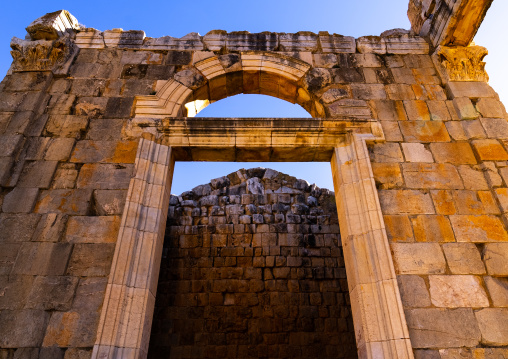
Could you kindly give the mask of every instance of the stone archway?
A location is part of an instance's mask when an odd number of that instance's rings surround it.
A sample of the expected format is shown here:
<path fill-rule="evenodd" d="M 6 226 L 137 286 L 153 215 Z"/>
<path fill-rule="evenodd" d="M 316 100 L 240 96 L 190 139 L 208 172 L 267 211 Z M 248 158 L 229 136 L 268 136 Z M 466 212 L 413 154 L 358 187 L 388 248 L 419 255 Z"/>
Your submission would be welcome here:
<path fill-rule="evenodd" d="M 142 117 L 157 118 L 186 116 L 192 117 L 209 104 L 227 97 L 243 93 L 248 94 L 263 94 L 301 105 L 305 109 L 314 117 L 325 117 L 325 111 L 318 99 L 307 91 L 304 77 L 312 67 L 309 63 L 295 58 L 274 53 L 250 51 L 237 54 L 229 54 L 217 56 L 209 53 L 204 53 L 202 58 L 197 58 L 192 66 L 186 68 L 176 74 L 174 79 L 166 81 L 159 81 L 156 94 L 149 96 L 138 96 L 136 100 L 135 117 Z"/>

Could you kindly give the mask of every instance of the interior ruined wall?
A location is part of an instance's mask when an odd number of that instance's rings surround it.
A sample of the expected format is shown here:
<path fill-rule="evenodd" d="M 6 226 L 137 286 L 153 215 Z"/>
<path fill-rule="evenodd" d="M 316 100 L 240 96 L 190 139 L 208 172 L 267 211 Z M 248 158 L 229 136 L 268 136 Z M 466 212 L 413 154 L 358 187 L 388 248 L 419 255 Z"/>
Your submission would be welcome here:
<path fill-rule="evenodd" d="M 138 141 L 122 132 L 135 110 L 137 96 L 157 93 L 163 80 L 176 79 L 193 91 L 193 98 L 219 99 L 234 93 L 265 93 L 301 104 L 315 116 L 357 119 L 374 118 L 382 125 L 387 142 L 371 146 L 371 159 L 411 337 L 416 357 L 451 358 L 460 355 L 482 357 L 506 356 L 508 309 L 508 236 L 505 215 L 508 211 L 508 134 L 506 111 L 482 74 L 480 55 L 465 51 L 460 55 L 477 73 L 450 75 L 444 67 L 447 54 L 432 58 L 429 45 L 422 38 L 395 31 L 380 36 L 356 39 L 323 33 L 278 34 L 212 33 L 204 37 L 190 35 L 183 39 L 144 39 L 143 32 L 96 31 L 89 28 L 61 41 L 21 41 L 14 45 L 15 65 L 0 85 L 0 205 L 0 356 L 8 358 L 23 355 L 57 358 L 90 357 L 95 338 L 102 302 Z M 243 69 L 249 51 L 281 55 L 281 62 L 293 57 L 308 64 L 309 68 L 297 83 L 284 77 Z M 195 62 L 214 55 L 220 56 L 222 67 L 230 72 L 213 83 L 192 66 Z M 62 57 L 54 48 L 64 49 Z"/>
<path fill-rule="evenodd" d="M 348 289 L 334 194 L 327 190 L 270 169 L 256 168 L 234 172 L 171 198 L 152 328 L 152 333 L 148 356 L 154 358 L 309 358 L 320 352 L 320 358 L 357 358 Z"/>

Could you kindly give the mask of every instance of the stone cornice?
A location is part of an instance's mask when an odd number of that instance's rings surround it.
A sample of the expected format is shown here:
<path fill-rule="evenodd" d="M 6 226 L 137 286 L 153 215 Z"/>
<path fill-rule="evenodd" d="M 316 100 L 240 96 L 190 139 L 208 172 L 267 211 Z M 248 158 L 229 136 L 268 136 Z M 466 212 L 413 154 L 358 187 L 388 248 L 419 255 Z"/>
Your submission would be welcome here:
<path fill-rule="evenodd" d="M 76 34 L 75 44 L 80 48 L 115 48 L 157 51 L 177 50 L 182 51 L 206 51 L 229 52 L 252 51 L 297 52 L 328 53 L 351 53 L 362 52 L 381 53 L 364 46 L 359 50 L 357 41 L 354 37 L 332 34 L 324 31 L 317 34 L 310 32 L 286 33 L 265 32 L 259 33 L 250 33 L 246 31 L 228 32 L 221 30 L 213 30 L 202 36 L 197 33 L 191 33 L 179 38 L 168 36 L 157 38 L 146 37 L 145 31 L 124 31 L 120 29 L 109 30 L 102 32 L 95 29 L 83 29 Z M 394 54 L 428 54 L 429 50 L 428 43 L 421 37 L 412 35 L 406 32 L 371 37 L 376 41 L 382 43 L 383 53 Z"/>

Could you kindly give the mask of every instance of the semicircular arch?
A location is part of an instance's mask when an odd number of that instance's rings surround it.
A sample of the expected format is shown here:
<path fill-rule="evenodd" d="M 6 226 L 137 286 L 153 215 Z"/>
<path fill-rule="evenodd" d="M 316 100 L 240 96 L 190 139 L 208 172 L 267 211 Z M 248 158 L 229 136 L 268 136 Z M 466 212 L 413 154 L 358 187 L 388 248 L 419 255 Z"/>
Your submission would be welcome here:
<path fill-rule="evenodd" d="M 176 73 L 172 79 L 158 82 L 156 95 L 136 97 L 135 117 L 149 117 L 153 118 L 176 117 L 193 117 L 209 104 L 231 96 L 242 94 L 261 94 L 275 97 L 301 106 L 313 117 L 322 117 L 326 114 L 319 100 L 306 89 L 304 78 L 312 66 L 306 62 L 298 59 L 280 54 L 265 52 L 242 52 L 222 55 L 213 55 L 199 59 L 192 65 Z"/>

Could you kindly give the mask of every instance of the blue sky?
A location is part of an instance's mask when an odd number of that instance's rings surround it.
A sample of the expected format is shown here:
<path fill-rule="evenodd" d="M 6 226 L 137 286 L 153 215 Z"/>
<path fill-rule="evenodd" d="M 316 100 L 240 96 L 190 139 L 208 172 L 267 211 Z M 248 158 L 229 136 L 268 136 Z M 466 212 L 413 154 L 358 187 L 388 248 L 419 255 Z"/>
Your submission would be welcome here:
<path fill-rule="evenodd" d="M 197 32 L 203 35 L 214 29 L 233 31 L 247 30 L 251 32 L 272 31 L 276 32 L 323 31 L 357 37 L 368 35 L 377 35 L 386 30 L 399 27 L 408 29 L 410 25 L 406 15 L 408 0 L 392 0 L 388 1 L 370 0 L 347 1 L 343 0 L 324 0 L 312 2 L 301 0 L 262 0 L 248 1 L 227 0 L 205 1 L 201 0 L 187 1 L 100 1 L 94 0 L 76 1 L 32 0 L 20 1 L 4 0 L 0 14 L 0 74 L 3 78 L 11 63 L 9 42 L 13 36 L 24 38 L 26 32 L 24 28 L 32 21 L 46 13 L 66 8 L 84 25 L 102 30 L 121 28 L 125 30 L 144 30 L 147 36 L 158 37 L 167 35 L 179 37 L 191 32 Z M 508 1 L 495 0 L 475 40 L 476 44 L 488 47 L 490 54 L 486 59 L 491 86 L 499 93 L 502 100 L 508 101 L 508 72 L 505 68 L 507 53 L 505 37 L 508 29 L 505 18 L 508 11 Z M 201 112 L 199 116 L 218 117 L 309 117 L 301 107 L 273 98 L 257 95 L 240 95 L 214 103 Z M 259 166 L 258 164 L 228 163 L 176 163 L 172 192 L 178 193 L 243 167 Z M 321 187 L 333 189 L 329 163 L 274 163 L 262 164 L 308 181 Z"/>

